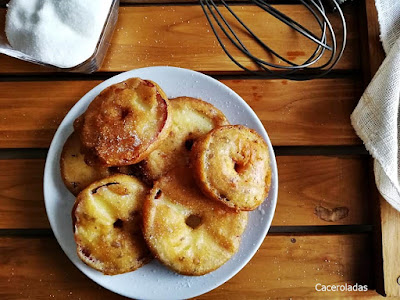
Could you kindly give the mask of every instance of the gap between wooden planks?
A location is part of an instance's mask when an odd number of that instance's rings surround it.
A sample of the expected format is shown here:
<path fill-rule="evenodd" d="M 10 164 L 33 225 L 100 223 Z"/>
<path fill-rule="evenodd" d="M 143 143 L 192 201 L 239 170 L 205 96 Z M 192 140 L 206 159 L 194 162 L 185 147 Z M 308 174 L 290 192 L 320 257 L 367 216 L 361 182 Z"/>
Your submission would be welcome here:
<path fill-rule="evenodd" d="M 272 224 L 274 226 L 286 226 L 341 225 L 349 225 L 370 224 L 370 220 L 368 206 L 364 204 L 368 196 L 368 192 L 365 188 L 366 176 L 367 175 L 365 158 L 348 156 L 342 157 L 304 156 L 300 158 L 295 156 L 277 156 L 279 175 L 279 192 L 277 209 Z M 44 161 L 40 159 L 28 160 L 16 159 L 14 160 L 0 160 L 0 228 L 8 229 L 19 228 L 49 228 L 44 206 L 42 189 Z M 326 222 L 314 213 L 316 207 L 331 209 L 339 207 L 346 207 L 349 211 L 348 215 L 344 218 L 335 222 Z M 262 211 L 258 210 L 254 213 L 262 214 Z"/>
<path fill-rule="evenodd" d="M 182 67 L 204 72 L 220 73 L 225 72 L 243 72 L 225 54 L 219 45 L 208 24 L 200 5 L 191 6 L 144 6 L 124 7 L 120 8 L 119 20 L 105 61 L 100 71 L 106 71 L 119 72 L 142 67 L 161 65 L 166 65 Z M 275 51 L 297 63 L 303 63 L 315 49 L 315 44 L 305 38 L 298 35 L 291 29 L 260 9 L 250 5 L 234 6 L 234 10 L 262 40 L 266 40 Z M 336 68 L 342 70 L 354 70 L 360 68 L 359 49 L 359 39 L 356 16 L 356 4 L 344 8 L 348 29 L 347 49 Z M 0 73 L 20 73 L 53 72 L 48 69 L 14 59 L 4 55 L 0 55 Z M 313 17 L 303 5 L 278 5 L 280 10 L 316 33 L 317 23 Z M 266 58 L 264 52 L 253 42 L 249 42 L 250 37 L 243 35 L 242 40 L 253 53 Z M 252 63 L 241 55 L 239 61 L 247 67 L 251 67 Z M 4 21 L 5 9 L 0 9 L 0 29 Z M 332 23 L 335 28 L 339 25 L 338 18 L 334 17 Z M 237 53 L 238 49 L 232 49 L 233 54 Z"/>
<path fill-rule="evenodd" d="M 368 262 L 371 256 L 368 250 L 370 246 L 370 236 L 363 234 L 352 235 L 315 235 L 302 236 L 292 235 L 284 236 L 268 235 L 260 248 L 248 265 L 234 277 L 222 286 L 195 299 L 255 299 L 301 297 L 335 297 L 342 296 L 355 297 L 376 296 L 375 291 L 363 292 L 352 292 L 324 293 L 315 291 L 315 284 L 366 284 L 371 288 L 372 271 Z M 7 288 L 0 289 L 0 298 L 5 299 L 30 298 L 34 299 L 45 298 L 68 299 L 121 299 L 123 298 L 102 288 L 84 276 L 68 259 L 62 251 L 54 238 L 0 238 L 0 262 L 2 269 L 0 280 Z"/>
<path fill-rule="evenodd" d="M 361 143 L 351 126 L 349 117 L 357 102 L 361 93 L 360 81 L 350 78 L 344 79 L 320 79 L 310 82 L 295 82 L 283 80 L 221 80 L 235 91 L 253 108 L 265 127 L 274 146 L 285 145 L 357 145 Z M 52 138 L 61 121 L 69 110 L 84 94 L 101 82 L 99 81 L 23 81 L 21 82 L 0 82 L 0 148 L 45 148 L 49 146 Z"/>

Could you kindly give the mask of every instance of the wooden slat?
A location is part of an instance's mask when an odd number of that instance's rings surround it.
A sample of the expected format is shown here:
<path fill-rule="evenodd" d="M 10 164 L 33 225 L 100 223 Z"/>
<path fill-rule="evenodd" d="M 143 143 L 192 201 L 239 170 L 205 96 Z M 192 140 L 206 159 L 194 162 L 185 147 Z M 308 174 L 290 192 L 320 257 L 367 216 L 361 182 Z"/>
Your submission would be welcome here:
<path fill-rule="evenodd" d="M 359 82 L 351 79 L 324 79 L 305 82 L 296 82 L 284 80 L 227 80 L 222 82 L 237 92 L 253 109 L 264 125 L 274 145 L 349 145 L 361 143 L 351 126 L 349 117 L 357 102 L 361 93 Z"/>
<path fill-rule="evenodd" d="M 315 297 L 339 296 L 364 295 L 361 293 L 324 293 L 315 291 L 315 285 L 319 283 L 323 284 L 358 283 L 368 285 L 372 274 L 368 263 L 362 259 L 368 259 L 370 254 L 366 250 L 369 243 L 367 236 L 363 235 L 349 235 L 345 236 L 333 235 L 326 236 L 268 236 L 258 252 L 248 265 L 235 277 L 229 281 L 223 286 L 205 295 L 205 299 L 221 299 L 229 295 L 229 299 L 258 299 L 273 298 L 287 299 L 293 297 L 293 299 Z"/>
<path fill-rule="evenodd" d="M 308 157 L 284 156 L 278 157 L 279 181 L 279 196 L 277 208 L 272 226 L 307 225 L 335 225 L 370 224 L 368 207 L 365 203 L 368 191 L 365 187 L 365 182 L 366 173 L 364 160 L 356 158 L 344 158 L 312 156 Z M 0 228 L 48 228 L 49 226 L 43 204 L 42 179 L 44 160 L 0 160 Z M 328 209 L 333 209 L 339 207 L 346 207 L 349 211 L 347 217 L 333 222 L 325 221 L 315 214 L 316 207 L 322 207 Z"/>
<path fill-rule="evenodd" d="M 384 286 L 386 295 L 392 297 L 400 297 L 400 261 L 399 257 L 400 253 L 400 212 L 396 211 L 383 197 L 380 197 L 382 240 L 383 264 Z"/>
<path fill-rule="evenodd" d="M 109 71 L 118 72 L 146 66 L 161 65 L 177 66 L 205 72 L 226 72 L 241 71 L 225 54 L 217 42 L 199 5 L 183 6 L 121 7 L 118 24 L 109 50 L 101 71 Z M 248 5 L 233 7 L 244 22 L 251 24 L 251 28 L 276 51 L 298 63 L 304 62 L 314 50 L 314 45 L 311 41 L 299 36 L 286 26 L 258 8 Z M 360 65 L 358 50 L 359 40 L 355 14 L 355 4 L 346 9 L 346 13 L 348 29 L 348 45 L 345 53 L 336 68 L 341 69 L 358 69 Z M 0 73 L 18 73 L 52 71 L 2 55 L 0 55 Z M 317 23 L 305 7 L 298 5 L 278 5 L 280 10 L 317 33 Z M 254 42 L 249 42 L 249 37 L 244 35 L 242 39 L 251 51 L 257 55 L 264 53 Z M 238 60 L 248 67 L 252 65 L 250 61 L 243 57 Z M 0 8 L 0 25 L 4 18 L 5 10 Z M 332 23 L 334 27 L 339 26 L 337 17 L 333 16 Z M 232 53 L 238 53 L 236 48 Z"/>
<path fill-rule="evenodd" d="M 43 198 L 43 184 L 44 160 L 0 160 L 0 207 L 0 228 L 49 228 L 49 224 L 46 215 Z"/>
<path fill-rule="evenodd" d="M 311 225 L 366 224 L 370 222 L 368 205 L 365 205 L 369 191 L 365 188 L 366 176 L 366 160 L 347 157 L 340 158 L 334 157 L 327 157 L 307 156 L 303 157 L 289 156 L 277 157 L 279 178 L 279 183 L 278 202 L 274 219 L 272 225 Z M 329 209 L 342 208 L 342 210 L 348 209 L 348 216 L 342 219 L 331 222 L 323 221 L 324 216 L 315 214 L 318 207 L 321 212 L 325 208 Z"/>
<path fill-rule="evenodd" d="M 101 81 L 69 81 L 43 82 L 39 81 L 37 82 L 0 82 L 0 148 L 47 148 L 50 144 L 52 138 L 61 121 L 72 106 L 88 91 Z"/>
<path fill-rule="evenodd" d="M 222 82 L 230 87 L 241 95 L 255 111 L 263 123 L 274 145 L 348 145 L 361 144 L 351 125 L 349 116 L 360 96 L 360 82 L 352 79 L 322 79 L 309 82 L 294 82 L 282 80 L 223 80 Z M 88 91 L 101 81 L 55 81 L 47 82 L 35 81 L 33 82 L 0 82 L 0 148 L 41 148 L 48 147 L 56 129 L 63 118 L 72 106 Z"/>
<path fill-rule="evenodd" d="M 366 28 L 366 30 L 360 32 L 361 36 L 361 48 L 363 87 L 366 88 L 379 66 L 384 57 L 383 51 L 379 36 L 379 30 L 377 22 L 377 12 L 373 1 L 360 2 L 359 8 L 360 12 L 360 28 Z M 372 158 L 370 158 L 369 184 L 370 188 L 370 209 L 372 213 L 371 218 L 374 228 L 372 233 L 373 241 L 373 254 L 376 291 L 381 295 L 385 295 L 385 285 L 383 265 L 382 231 L 381 220 L 380 196 L 375 183 L 373 168 L 374 163 Z"/>
<path fill-rule="evenodd" d="M 299 297 L 355 296 L 375 296 L 374 291 L 366 292 L 315 292 L 316 283 L 327 284 L 355 284 L 368 285 L 372 276 L 370 267 L 369 238 L 365 235 L 326 235 L 324 236 L 268 236 L 255 256 L 251 261 L 239 274 L 217 289 L 197 298 L 198 299 L 255 299 Z M 33 239 L 29 238 L 0 238 L 0 262 L 2 269 L 0 276 L 0 299 L 40 299 L 44 298 L 69 299 L 120 299 L 120 297 L 99 287 L 75 268 L 52 238 Z"/>
<path fill-rule="evenodd" d="M 0 274 L 0 298 L 3 299 L 110 299 L 123 299 L 123 298 L 97 285 L 77 269 L 73 265 L 62 251 L 54 238 L 29 239 L 27 238 L 0 238 L 0 263 L 2 267 L 2 271 Z"/>
<path fill-rule="evenodd" d="M 366 15 L 368 26 L 367 30 L 368 36 L 368 41 L 369 63 L 371 79 L 377 71 L 384 59 L 385 55 L 382 44 L 381 45 L 378 17 L 375 5 L 373 1 L 366 1 Z"/>
<path fill-rule="evenodd" d="M 383 270 L 384 282 L 384 291 L 387 296 L 392 297 L 400 297 L 400 262 L 399 258 L 400 248 L 400 213 L 390 206 L 386 200 L 381 196 L 379 196 L 382 237 Z M 370 70 L 371 78 L 374 76 L 385 57 L 384 51 L 379 38 L 379 24 L 377 16 L 377 12 L 373 1 L 366 1 L 366 11 L 368 26 L 368 37 Z"/>

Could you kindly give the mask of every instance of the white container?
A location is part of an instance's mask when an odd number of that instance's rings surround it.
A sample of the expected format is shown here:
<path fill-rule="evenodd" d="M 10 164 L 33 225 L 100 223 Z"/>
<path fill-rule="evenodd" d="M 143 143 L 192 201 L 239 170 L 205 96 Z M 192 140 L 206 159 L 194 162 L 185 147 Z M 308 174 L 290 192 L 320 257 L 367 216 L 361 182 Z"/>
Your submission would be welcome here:
<path fill-rule="evenodd" d="M 56 71 L 67 72 L 90 73 L 97 71 L 101 66 L 103 62 L 113 34 L 116 24 L 118 18 L 119 0 L 113 0 L 97 45 L 92 55 L 87 60 L 76 66 L 68 68 L 63 68 L 40 61 L 19 51 L 12 49 L 6 37 L 5 30 L 5 23 L 0 23 L 0 53 L 22 60 L 48 67 Z"/>

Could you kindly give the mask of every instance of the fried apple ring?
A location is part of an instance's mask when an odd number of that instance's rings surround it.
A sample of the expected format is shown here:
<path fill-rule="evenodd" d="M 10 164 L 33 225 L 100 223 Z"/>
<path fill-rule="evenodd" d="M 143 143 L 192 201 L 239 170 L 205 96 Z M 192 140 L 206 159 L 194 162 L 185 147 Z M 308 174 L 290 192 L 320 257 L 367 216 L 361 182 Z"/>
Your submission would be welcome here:
<path fill-rule="evenodd" d="M 75 240 L 77 245 L 77 252 L 80 259 L 89 266 L 107 275 L 114 275 L 132 271 L 137 269 L 149 262 L 152 256 L 145 243 L 141 229 L 142 215 L 142 207 L 148 192 L 148 188 L 136 178 L 126 175 L 119 174 L 103 179 L 92 184 L 81 192 L 77 198 L 72 213 Z"/>
<path fill-rule="evenodd" d="M 143 209 L 143 230 L 145 239 L 151 251 L 165 265 L 178 273 L 186 275 L 202 275 L 217 269 L 225 263 L 238 251 L 242 234 L 247 224 L 247 212 L 237 212 L 215 201 L 207 199 L 197 187 L 192 177 L 190 168 L 180 167 L 171 171 L 156 182 L 145 202 Z"/>
<path fill-rule="evenodd" d="M 164 174 L 176 166 L 180 166 L 187 165 L 189 161 L 189 156 L 190 150 L 195 140 L 207 133 L 212 129 L 218 126 L 224 125 L 228 125 L 229 123 L 224 114 L 211 104 L 195 98 L 187 97 L 179 97 L 174 99 L 170 99 L 170 104 L 172 116 L 172 123 L 171 130 L 168 136 L 145 160 L 140 163 L 140 167 L 143 171 L 146 177 L 150 180 L 157 180 Z"/>
<path fill-rule="evenodd" d="M 270 167 L 268 146 L 260 135 L 254 130 L 241 125 L 232 125 L 216 128 L 194 144 L 192 150 L 191 161 L 194 172 L 194 177 L 198 185 L 205 195 L 211 198 L 221 202 L 230 207 L 239 210 L 253 210 L 259 206 L 265 199 L 269 191 L 271 179 L 271 171 Z"/>
<path fill-rule="evenodd" d="M 137 78 L 133 78 L 111 86 L 102 91 L 91 103 L 84 114 L 75 121 L 74 126 L 80 137 L 87 162 L 92 163 L 97 159 L 101 163 L 107 166 L 118 166 L 134 164 L 142 160 L 168 135 L 170 126 L 169 106 L 167 98 L 163 98 L 164 92 L 156 85 L 150 81 Z"/>
<path fill-rule="evenodd" d="M 81 144 L 77 133 L 73 132 L 67 140 L 63 148 L 60 160 L 61 174 L 62 180 L 69 191 L 76 196 L 85 188 L 90 184 L 95 181 L 108 176 L 111 175 L 109 168 L 99 165 L 89 165 L 85 163 L 84 156 L 80 151 L 81 147 Z"/>

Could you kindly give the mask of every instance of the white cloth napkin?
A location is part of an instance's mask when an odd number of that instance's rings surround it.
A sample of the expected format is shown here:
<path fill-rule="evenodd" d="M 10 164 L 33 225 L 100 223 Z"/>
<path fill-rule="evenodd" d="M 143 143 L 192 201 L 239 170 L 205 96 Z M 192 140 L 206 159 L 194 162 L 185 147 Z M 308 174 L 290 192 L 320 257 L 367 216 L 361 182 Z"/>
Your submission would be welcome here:
<path fill-rule="evenodd" d="M 400 175 L 400 124 L 399 120 L 400 86 L 400 0 L 375 0 L 375 4 L 377 9 L 383 46 L 387 56 L 361 98 L 351 117 L 352 124 L 356 132 L 363 141 L 366 148 L 374 158 L 374 165 L 375 179 L 378 189 L 383 197 L 396 209 L 400 212 L 400 185 L 399 181 Z"/>

